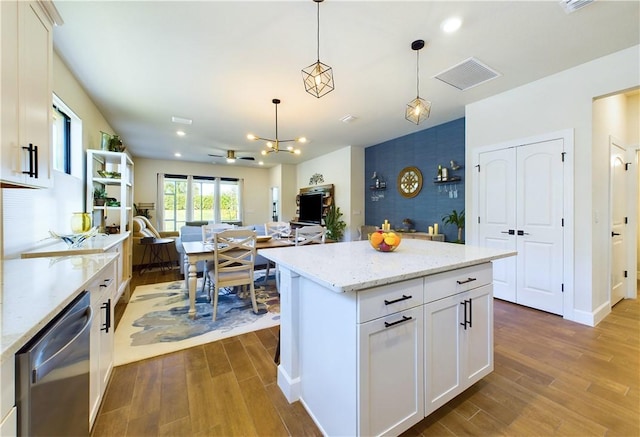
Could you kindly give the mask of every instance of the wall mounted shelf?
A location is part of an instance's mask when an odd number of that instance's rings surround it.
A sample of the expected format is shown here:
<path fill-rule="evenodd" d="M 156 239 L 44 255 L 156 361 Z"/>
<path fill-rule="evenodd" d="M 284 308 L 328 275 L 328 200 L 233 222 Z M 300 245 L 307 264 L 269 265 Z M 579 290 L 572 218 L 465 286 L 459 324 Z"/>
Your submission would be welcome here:
<path fill-rule="evenodd" d="M 457 176 L 451 176 L 446 179 L 442 179 L 440 180 L 436 179 L 435 178 L 433 182 L 437 184 L 444 184 L 448 183 L 459 182 L 462 180 L 461 177 Z"/>

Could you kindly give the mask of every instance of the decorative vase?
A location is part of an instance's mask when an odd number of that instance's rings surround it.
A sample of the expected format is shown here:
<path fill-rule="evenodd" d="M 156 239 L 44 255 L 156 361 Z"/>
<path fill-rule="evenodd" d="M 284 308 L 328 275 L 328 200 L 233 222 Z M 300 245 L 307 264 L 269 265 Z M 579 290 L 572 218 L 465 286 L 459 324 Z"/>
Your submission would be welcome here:
<path fill-rule="evenodd" d="M 71 231 L 74 233 L 81 233 L 89 231 L 91 228 L 91 217 L 89 213 L 83 212 L 76 212 L 72 214 L 71 221 Z"/>

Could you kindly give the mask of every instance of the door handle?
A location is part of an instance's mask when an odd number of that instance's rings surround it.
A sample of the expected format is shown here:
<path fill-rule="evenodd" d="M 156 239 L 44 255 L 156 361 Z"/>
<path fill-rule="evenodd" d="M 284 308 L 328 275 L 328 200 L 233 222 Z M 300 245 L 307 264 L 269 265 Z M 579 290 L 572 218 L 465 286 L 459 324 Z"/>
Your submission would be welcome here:
<path fill-rule="evenodd" d="M 509 231 L 501 231 L 501 233 L 505 234 L 514 235 L 515 233 L 516 232 L 512 229 L 507 230 Z"/>
<path fill-rule="evenodd" d="M 622 234 L 618 233 L 612 231 L 611 234 L 612 237 L 621 235 Z"/>
<path fill-rule="evenodd" d="M 518 230 L 517 233 L 519 236 L 528 235 L 530 234 L 528 233 L 527 233 L 522 230 Z"/>

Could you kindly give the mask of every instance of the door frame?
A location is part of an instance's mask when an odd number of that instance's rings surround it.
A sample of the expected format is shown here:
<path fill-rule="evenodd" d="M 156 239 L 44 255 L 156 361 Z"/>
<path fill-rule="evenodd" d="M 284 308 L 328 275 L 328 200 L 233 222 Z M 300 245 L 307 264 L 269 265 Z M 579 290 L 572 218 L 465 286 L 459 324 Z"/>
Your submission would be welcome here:
<path fill-rule="evenodd" d="M 626 213 L 629 221 L 625 237 L 625 260 L 628 274 L 626 288 L 624 292 L 624 299 L 636 298 L 637 292 L 637 283 L 638 273 L 637 269 L 638 195 L 638 154 L 639 146 L 634 147 L 626 145 L 623 141 L 613 135 L 609 135 L 609 158 L 610 160 L 614 144 L 624 150 L 625 159 L 629 164 L 629 178 L 627 182 L 628 196 L 630 200 L 627 204 L 627 208 Z M 611 164 L 608 167 L 608 179 L 609 183 L 608 192 L 608 225 L 607 232 L 610 232 L 612 228 L 613 215 L 612 175 Z M 611 300 L 611 286 L 613 263 L 613 256 L 611 244 L 607 245 L 607 279 L 608 289 L 607 294 L 610 308 L 612 307 Z"/>
<path fill-rule="evenodd" d="M 563 318 L 585 324 L 590 324 L 577 314 L 574 307 L 574 240 L 575 236 L 574 205 L 574 129 L 566 129 L 524 138 L 508 140 L 504 142 L 475 148 L 472 153 L 472 165 L 477 168 L 479 161 L 479 157 L 481 153 L 560 139 L 563 141 L 564 153 L 563 182 L 563 215 L 564 221 L 563 244 L 563 273 L 562 282 L 564 287 L 563 296 Z M 471 194 L 471 202 L 467 202 L 467 209 L 465 226 L 467 230 L 467 239 L 470 244 L 479 244 L 479 238 L 478 216 L 479 210 L 479 197 L 476 189 Z M 473 187 L 479 187 L 479 176 L 478 171 L 472 171 Z"/>

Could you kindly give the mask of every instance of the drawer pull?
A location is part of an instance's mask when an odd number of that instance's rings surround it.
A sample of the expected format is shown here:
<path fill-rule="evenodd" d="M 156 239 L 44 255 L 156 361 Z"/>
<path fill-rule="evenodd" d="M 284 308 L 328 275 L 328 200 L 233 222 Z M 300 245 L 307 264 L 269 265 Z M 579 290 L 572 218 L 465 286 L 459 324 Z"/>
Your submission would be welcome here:
<path fill-rule="evenodd" d="M 404 317 L 400 320 L 394 322 L 388 323 L 390 322 L 384 322 L 386 328 L 402 323 L 406 322 L 407 321 L 412 320 L 412 317 L 406 316 L 402 316 Z"/>
<path fill-rule="evenodd" d="M 457 280 L 457 282 L 459 285 L 475 281 L 477 280 L 477 278 L 473 278 L 469 277 L 468 279 L 464 280 Z"/>
<path fill-rule="evenodd" d="M 412 294 L 408 296 L 403 294 L 402 297 L 391 301 L 385 299 L 384 301 L 385 305 L 388 305 L 407 300 L 412 298 Z"/>

